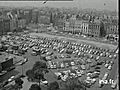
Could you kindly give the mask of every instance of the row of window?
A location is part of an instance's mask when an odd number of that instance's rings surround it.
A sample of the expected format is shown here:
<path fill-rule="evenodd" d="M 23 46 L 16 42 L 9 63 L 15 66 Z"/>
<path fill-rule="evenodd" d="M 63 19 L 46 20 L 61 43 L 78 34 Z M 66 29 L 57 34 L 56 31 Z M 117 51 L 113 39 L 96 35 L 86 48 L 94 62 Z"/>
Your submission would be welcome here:
<path fill-rule="evenodd" d="M 90 28 L 88 29 L 100 29 L 100 26 L 95 27 L 91 27 L 81 26 L 83 27 L 79 26 L 75 26 L 71 25 L 72 26 L 67 25 L 66 27 L 75 28 L 79 28 L 86 29 Z"/>
<path fill-rule="evenodd" d="M 98 25 L 90 25 L 89 28 L 92 29 L 99 29 L 101 27 Z"/>

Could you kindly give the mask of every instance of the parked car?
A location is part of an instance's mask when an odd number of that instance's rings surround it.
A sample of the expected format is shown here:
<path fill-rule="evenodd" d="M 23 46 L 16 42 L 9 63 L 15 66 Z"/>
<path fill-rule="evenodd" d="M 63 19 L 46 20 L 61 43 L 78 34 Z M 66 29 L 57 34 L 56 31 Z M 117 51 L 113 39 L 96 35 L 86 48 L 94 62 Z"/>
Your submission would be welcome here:
<path fill-rule="evenodd" d="M 33 56 L 37 56 L 37 53 L 36 52 L 32 52 L 31 55 Z"/>
<path fill-rule="evenodd" d="M 112 69 L 112 65 L 109 65 L 108 68 L 108 70 L 111 70 Z"/>
<path fill-rule="evenodd" d="M 110 65 L 106 63 L 105 66 L 106 68 Z"/>
<path fill-rule="evenodd" d="M 102 69 L 99 67 L 95 67 L 95 69 Z"/>
<path fill-rule="evenodd" d="M 109 72 L 106 72 L 103 77 L 102 80 L 106 80 L 109 74 L 107 73 Z"/>
<path fill-rule="evenodd" d="M 112 82 L 111 88 L 114 89 L 116 88 L 118 83 L 118 79 L 117 78 L 114 82 L 113 84 Z"/>
<path fill-rule="evenodd" d="M 11 76 L 8 80 L 8 82 L 12 82 L 10 81 L 14 80 L 15 76 Z"/>
<path fill-rule="evenodd" d="M 45 79 L 44 79 L 40 81 L 40 84 L 48 85 L 48 81 Z"/>

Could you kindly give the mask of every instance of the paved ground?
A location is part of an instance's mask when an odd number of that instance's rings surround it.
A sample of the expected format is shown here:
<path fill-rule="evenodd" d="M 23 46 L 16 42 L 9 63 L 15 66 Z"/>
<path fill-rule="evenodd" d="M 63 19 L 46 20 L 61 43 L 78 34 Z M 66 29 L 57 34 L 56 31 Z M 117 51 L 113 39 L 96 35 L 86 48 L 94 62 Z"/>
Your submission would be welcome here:
<path fill-rule="evenodd" d="M 23 73 L 25 74 L 25 73 L 29 68 L 30 70 L 35 62 L 40 60 L 40 57 L 38 56 L 31 56 L 31 51 L 29 51 L 25 56 L 29 58 L 29 60 L 24 66 L 23 64 L 23 68 L 22 66 L 17 66 L 16 69 L 10 72 L 4 76 L 4 80 L 5 78 L 7 80 L 10 76 L 15 75 L 22 73 L 22 69 L 23 69 Z M 55 38 L 68 39 L 74 41 L 80 42 L 93 44 L 99 46 L 100 47 L 109 48 L 113 49 L 117 47 L 116 46 L 102 43 L 91 41 L 80 40 L 71 38 L 65 38 L 61 36 L 60 37 L 56 36 L 54 36 L 46 34 L 43 34 L 39 33 L 41 34 L 37 34 L 33 33 L 35 34 L 32 33 L 31 35 L 38 35 L 42 36 Z M 116 59 L 114 66 L 113 66 L 111 71 L 110 74 L 109 78 L 107 79 L 113 79 L 111 78 L 115 79 L 115 74 L 117 71 L 117 65 L 118 61 Z M 51 72 L 44 76 L 46 77 L 46 78 L 49 82 L 57 80 L 56 79 L 56 78 L 52 71 L 49 71 Z M 86 90 L 112 90 L 110 86 L 111 85 L 106 85 L 102 88 L 91 88 Z M 28 88 L 31 84 L 32 83 L 28 83 L 27 80 L 28 79 L 23 80 L 25 81 L 24 85 L 25 87 L 21 90 L 27 90 L 30 88 Z M 42 87 L 42 90 L 48 90 L 44 87 Z"/>
<path fill-rule="evenodd" d="M 118 59 L 117 59 L 112 67 L 112 69 L 110 73 L 109 72 L 108 81 L 109 79 L 116 80 L 116 77 L 118 73 L 117 74 L 118 70 L 117 72 L 118 68 Z M 107 85 L 103 86 L 104 87 L 100 90 L 118 90 L 116 89 L 111 89 L 110 85 Z"/>

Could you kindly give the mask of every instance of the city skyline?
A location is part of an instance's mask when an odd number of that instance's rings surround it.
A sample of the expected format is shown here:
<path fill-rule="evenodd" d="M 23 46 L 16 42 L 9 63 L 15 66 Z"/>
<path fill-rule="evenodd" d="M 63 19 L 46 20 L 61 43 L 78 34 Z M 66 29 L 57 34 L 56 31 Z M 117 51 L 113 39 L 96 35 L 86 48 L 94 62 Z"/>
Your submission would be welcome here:
<path fill-rule="evenodd" d="M 105 10 L 116 11 L 114 10 L 118 11 L 118 0 L 74 0 L 72 1 L 49 1 L 45 4 L 42 3 L 45 1 L 0 1 L 0 6 L 16 7 L 24 7 L 28 6 L 33 7 L 45 7 L 43 6 L 54 7 L 60 8 L 62 7 L 69 8 L 76 7 L 80 9 L 84 9 L 89 8 L 99 10 Z"/>

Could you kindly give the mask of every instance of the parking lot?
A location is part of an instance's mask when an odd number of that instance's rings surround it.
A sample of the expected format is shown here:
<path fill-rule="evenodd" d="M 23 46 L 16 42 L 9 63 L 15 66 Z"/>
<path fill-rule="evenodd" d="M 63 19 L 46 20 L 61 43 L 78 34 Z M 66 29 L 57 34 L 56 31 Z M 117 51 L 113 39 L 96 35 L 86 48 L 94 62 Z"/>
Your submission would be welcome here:
<path fill-rule="evenodd" d="M 43 33 L 30 33 L 30 35 L 37 36 L 35 35 L 39 36 L 48 37 L 59 39 L 65 40 L 64 39 L 70 40 L 69 39 L 72 41 L 74 41 L 80 43 L 86 43 L 94 45 L 98 47 L 101 47 L 107 49 L 114 49 L 118 46 L 115 45 L 104 43 L 92 41 L 79 39 L 71 38 L 70 37 L 68 38 L 69 37 L 57 36 Z"/>
<path fill-rule="evenodd" d="M 108 44 L 101 43 L 92 41 L 84 40 L 80 40 L 71 38 L 67 38 L 62 36 L 55 36 L 46 34 L 38 33 L 40 34 L 35 33 L 31 33 L 29 37 L 29 35 L 25 35 L 17 36 L 8 42 L 13 41 L 17 42 L 15 43 L 21 42 L 17 45 L 27 52 L 22 56 L 18 56 L 20 55 L 18 54 L 14 56 L 24 57 L 23 56 L 28 58 L 28 62 L 26 62 L 23 66 L 22 64 L 23 71 L 23 75 L 28 69 L 32 68 L 33 64 L 37 61 L 42 60 L 47 63 L 48 67 L 50 72 L 47 74 L 45 76 L 48 82 L 59 81 L 58 78 L 59 76 L 61 82 L 66 80 L 67 78 L 71 78 L 75 77 L 79 79 L 85 83 L 88 89 L 89 90 L 111 90 L 113 89 L 109 86 L 111 85 L 104 85 L 103 87 L 99 87 L 99 79 L 102 79 L 106 73 L 108 73 L 108 77 L 105 78 L 108 79 L 116 79 L 116 76 L 113 74 L 117 72 L 117 68 L 118 56 L 114 51 L 116 48 L 116 46 Z M 17 66 L 15 70 L 15 71 L 19 71 L 17 72 L 22 73 L 21 66 Z M 23 84 L 26 86 L 28 82 L 27 82 Z M 42 87 L 43 90 L 45 90 L 45 87 Z M 28 90 L 24 88 L 23 88 L 23 90 Z"/>

